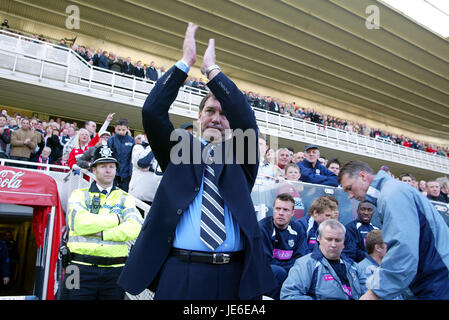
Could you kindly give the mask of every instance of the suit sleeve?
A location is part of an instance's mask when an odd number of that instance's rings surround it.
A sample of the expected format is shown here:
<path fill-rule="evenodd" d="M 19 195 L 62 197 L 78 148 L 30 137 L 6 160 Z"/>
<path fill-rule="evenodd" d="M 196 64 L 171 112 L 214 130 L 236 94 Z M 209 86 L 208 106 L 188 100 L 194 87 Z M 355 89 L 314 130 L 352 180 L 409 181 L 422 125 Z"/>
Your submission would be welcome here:
<path fill-rule="evenodd" d="M 144 104 L 142 111 L 142 118 L 144 130 L 148 138 L 150 145 L 157 160 L 163 172 L 170 161 L 170 153 L 173 143 L 169 140 L 174 127 L 169 118 L 168 112 L 171 105 L 176 98 L 179 90 L 187 77 L 186 73 L 175 66 L 173 66 L 157 81 L 154 87 L 149 94 Z"/>
<path fill-rule="evenodd" d="M 354 231 L 351 223 L 350 223 L 346 225 L 346 228 L 345 241 L 343 253 L 349 258 L 353 260 L 356 260 L 357 254 L 357 247 L 355 242 Z"/>
<path fill-rule="evenodd" d="M 268 230 L 263 223 L 263 220 L 259 222 L 259 226 L 261 234 L 263 246 L 264 248 L 264 253 L 267 258 L 267 262 L 268 260 L 270 264 L 276 264 L 274 259 L 273 258 L 273 246 L 271 240 L 271 236 L 268 231 Z"/>

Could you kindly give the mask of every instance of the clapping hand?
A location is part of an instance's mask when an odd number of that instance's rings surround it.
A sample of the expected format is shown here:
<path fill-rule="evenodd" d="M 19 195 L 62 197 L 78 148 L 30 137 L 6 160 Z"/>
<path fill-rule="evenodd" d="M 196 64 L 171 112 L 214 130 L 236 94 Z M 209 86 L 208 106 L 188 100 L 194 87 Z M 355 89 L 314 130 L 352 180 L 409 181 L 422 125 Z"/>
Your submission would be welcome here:
<path fill-rule="evenodd" d="M 203 58 L 203 62 L 201 66 L 201 71 L 204 75 L 207 69 L 211 66 L 216 64 L 215 43 L 215 39 L 211 38 L 209 41 L 208 46 L 204 54 Z M 211 80 L 215 75 L 219 73 L 219 71 L 217 70 L 212 70 L 210 74 L 209 75 L 209 80 Z"/>
<path fill-rule="evenodd" d="M 185 35 L 184 41 L 183 44 L 183 54 L 182 61 L 187 64 L 189 68 L 196 63 L 196 50 L 195 35 L 196 31 L 198 28 L 198 26 L 191 22 L 189 22 L 188 25 Z"/>

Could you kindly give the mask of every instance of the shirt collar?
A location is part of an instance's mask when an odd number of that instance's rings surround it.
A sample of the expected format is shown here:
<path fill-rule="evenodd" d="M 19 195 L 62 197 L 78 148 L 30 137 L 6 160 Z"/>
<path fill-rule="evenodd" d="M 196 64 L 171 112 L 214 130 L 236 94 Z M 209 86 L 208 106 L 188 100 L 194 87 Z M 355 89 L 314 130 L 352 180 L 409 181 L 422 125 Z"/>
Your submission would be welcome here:
<path fill-rule="evenodd" d="M 116 186 L 115 181 L 114 182 L 112 186 L 106 189 L 105 189 L 100 186 L 94 181 L 91 185 L 89 189 L 89 192 L 96 193 L 100 193 L 104 190 L 105 190 L 109 193 L 106 194 L 108 194 L 113 190 L 114 190 Z"/>

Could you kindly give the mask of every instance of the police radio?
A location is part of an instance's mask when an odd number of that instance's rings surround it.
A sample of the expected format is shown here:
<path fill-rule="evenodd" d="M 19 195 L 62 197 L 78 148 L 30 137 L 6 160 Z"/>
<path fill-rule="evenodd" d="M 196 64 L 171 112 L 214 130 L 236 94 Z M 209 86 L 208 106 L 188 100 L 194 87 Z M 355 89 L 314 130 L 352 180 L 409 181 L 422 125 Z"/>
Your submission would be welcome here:
<path fill-rule="evenodd" d="M 101 207 L 101 203 L 100 197 L 96 196 L 92 198 L 92 208 L 91 212 L 95 214 L 99 214 L 98 213 Z"/>

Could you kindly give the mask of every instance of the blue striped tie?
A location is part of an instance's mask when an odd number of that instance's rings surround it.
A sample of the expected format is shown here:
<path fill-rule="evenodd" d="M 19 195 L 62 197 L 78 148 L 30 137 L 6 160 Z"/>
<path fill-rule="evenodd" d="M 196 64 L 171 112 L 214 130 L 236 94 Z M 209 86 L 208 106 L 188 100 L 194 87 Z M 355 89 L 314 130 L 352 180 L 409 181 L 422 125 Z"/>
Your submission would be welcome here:
<path fill-rule="evenodd" d="M 204 175 L 203 192 L 201 215 L 201 226 L 200 239 L 212 250 L 214 250 L 223 243 L 226 237 L 224 215 L 224 202 L 218 191 L 215 174 L 213 169 L 210 165 L 206 164 Z M 211 156 L 213 156 L 213 148 L 211 151 Z"/>

